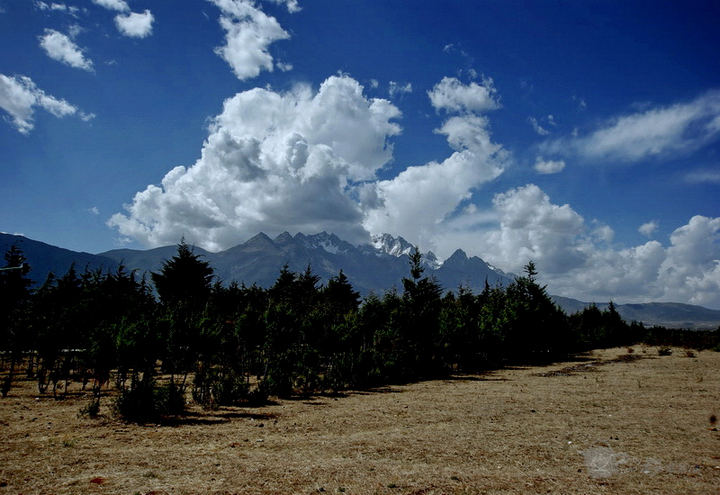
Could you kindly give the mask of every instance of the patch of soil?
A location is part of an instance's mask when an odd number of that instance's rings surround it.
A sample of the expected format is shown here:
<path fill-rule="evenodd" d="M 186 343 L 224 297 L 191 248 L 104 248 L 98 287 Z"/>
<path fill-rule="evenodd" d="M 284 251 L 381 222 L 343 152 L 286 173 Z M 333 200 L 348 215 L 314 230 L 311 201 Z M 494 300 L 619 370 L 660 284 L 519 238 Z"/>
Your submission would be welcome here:
<path fill-rule="evenodd" d="M 0 494 L 266 494 L 289 493 L 423 494 L 566 494 L 711 494 L 720 492 L 720 433 L 710 420 L 720 413 L 720 353 L 703 351 L 690 358 L 679 352 L 657 358 L 657 350 L 638 347 L 629 359 L 626 348 L 593 351 L 586 363 L 562 363 L 544 367 L 500 370 L 483 376 L 432 381 L 327 397 L 276 402 L 264 407 L 238 407 L 207 411 L 191 406 L 189 415 L 158 425 L 125 424 L 110 416 L 110 396 L 102 399 L 99 419 L 82 418 L 77 414 L 91 398 L 76 392 L 61 400 L 38 396 L 32 382 L 19 382 L 0 403 Z M 585 373 L 601 367 L 602 372 Z"/>
<path fill-rule="evenodd" d="M 548 377 L 559 376 L 570 376 L 578 373 L 599 371 L 598 367 L 611 363 L 625 362 L 626 363 L 635 361 L 639 359 L 645 359 L 650 356 L 629 353 L 627 354 L 622 354 L 615 358 L 603 360 L 599 359 L 564 367 L 558 370 L 546 371 L 547 372 L 536 373 L 536 376 Z"/>

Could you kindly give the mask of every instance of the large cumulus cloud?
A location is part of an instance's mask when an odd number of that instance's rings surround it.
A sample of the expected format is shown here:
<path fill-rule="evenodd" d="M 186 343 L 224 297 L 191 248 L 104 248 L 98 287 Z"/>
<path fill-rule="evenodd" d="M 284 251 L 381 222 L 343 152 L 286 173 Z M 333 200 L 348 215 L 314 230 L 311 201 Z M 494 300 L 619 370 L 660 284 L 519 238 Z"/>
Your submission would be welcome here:
<path fill-rule="evenodd" d="M 329 77 L 317 90 L 301 84 L 286 92 L 258 88 L 236 94 L 225 101 L 222 113 L 212 120 L 200 159 L 190 167 L 178 166 L 166 174 L 161 183 L 137 193 L 126 212 L 114 215 L 108 222 L 122 234 L 150 246 L 173 244 L 184 235 L 188 241 L 214 251 L 230 247 L 262 231 L 272 235 L 283 231 L 312 233 L 327 230 L 357 244 L 368 240 L 368 233 L 393 233 L 447 257 L 458 246 L 508 271 L 520 272 L 529 259 L 535 262 L 550 292 L 590 301 L 680 301 L 720 308 L 720 218 L 696 216 L 675 230 L 666 241 L 654 240 L 630 247 L 614 243 L 613 228 L 594 219 L 585 219 L 568 204 L 556 204 L 538 185 L 530 184 L 498 193 L 486 207 L 475 195 L 482 185 L 500 176 L 512 162 L 511 154 L 492 140 L 487 112 L 499 108 L 492 82 L 466 84 L 446 78 L 428 92 L 429 101 L 443 120 L 435 132 L 446 138 L 450 151 L 446 159 L 408 167 L 390 179 L 378 180 L 378 172 L 393 160 L 392 138 L 400 134 L 400 110 L 388 100 L 367 98 L 357 80 L 345 75 Z M 649 224 L 637 227 L 650 232 Z"/>
<path fill-rule="evenodd" d="M 367 241 L 367 233 L 392 232 L 416 240 L 422 232 L 430 238 L 447 216 L 455 212 L 479 185 L 500 175 L 508 158 L 501 146 L 491 141 L 487 119 L 476 110 L 497 107 L 486 99 L 494 92 L 493 88 L 444 79 L 428 95 L 437 108 L 452 113 L 436 132 L 446 137 L 453 152 L 446 160 L 409 167 L 390 180 L 377 181 L 376 172 L 391 161 L 393 149 L 389 139 L 402 131 L 396 121 L 401 115 L 400 110 L 386 99 L 367 99 L 360 84 L 347 75 L 329 77 L 315 93 L 308 85 L 299 85 L 285 94 L 255 87 L 225 101 L 223 112 L 213 120 L 200 160 L 188 169 L 180 165 L 167 174 L 160 185 L 152 185 L 136 195 L 126 214 L 116 214 L 109 221 L 120 233 L 154 247 L 175 242 L 182 236 L 208 249 L 225 249 L 261 231 L 276 233 L 284 230 L 310 232 L 328 230 L 355 242 Z M 473 102 L 472 93 L 483 99 L 481 103 Z"/>
<path fill-rule="evenodd" d="M 483 86 L 473 83 L 466 85 L 454 78 L 445 78 L 428 93 L 431 103 L 438 112 L 444 111 L 450 115 L 435 132 L 446 137 L 449 145 L 455 151 L 442 162 L 433 161 L 423 165 L 409 167 L 390 180 L 379 181 L 366 187 L 363 191 L 366 207 L 365 227 L 373 233 L 390 232 L 404 236 L 416 243 L 432 243 L 438 232 L 446 230 L 445 224 L 479 186 L 497 177 L 503 172 L 509 161 L 509 156 L 502 146 L 493 142 L 489 130 L 489 120 L 480 112 L 500 107 L 494 99 L 495 91 L 490 80 L 486 80 Z"/>
<path fill-rule="evenodd" d="M 366 98 L 359 83 L 348 76 L 335 76 L 326 80 L 316 93 L 307 85 L 299 85 L 293 91 L 281 93 L 259 88 L 240 93 L 225 101 L 222 113 L 214 119 L 200 159 L 191 167 L 178 166 L 169 172 L 159 186 L 151 185 L 136 195 L 126 214 L 115 214 L 109 222 L 123 235 L 134 238 L 149 246 L 172 244 L 183 235 L 190 241 L 209 249 L 227 248 L 259 232 L 278 233 L 285 230 L 311 232 L 330 230 L 352 241 L 363 241 L 367 235 L 362 226 L 363 210 L 355 195 L 356 186 L 369 179 L 392 158 L 392 148 L 387 139 L 400 133 L 400 127 L 394 120 L 400 117 L 400 111 L 386 100 Z"/>
<path fill-rule="evenodd" d="M 612 231 L 609 226 L 587 221 L 568 205 L 553 204 L 549 196 L 533 183 L 495 195 L 493 203 L 494 224 L 475 234 L 474 250 L 493 264 L 518 272 L 530 260 L 536 261 L 543 282 L 548 284 L 549 292 L 589 301 L 605 301 L 612 299 L 618 302 L 679 301 L 711 307 L 720 308 L 720 219 L 694 215 L 687 224 L 674 230 L 666 245 L 654 240 L 635 246 L 625 247 L 612 244 Z"/>

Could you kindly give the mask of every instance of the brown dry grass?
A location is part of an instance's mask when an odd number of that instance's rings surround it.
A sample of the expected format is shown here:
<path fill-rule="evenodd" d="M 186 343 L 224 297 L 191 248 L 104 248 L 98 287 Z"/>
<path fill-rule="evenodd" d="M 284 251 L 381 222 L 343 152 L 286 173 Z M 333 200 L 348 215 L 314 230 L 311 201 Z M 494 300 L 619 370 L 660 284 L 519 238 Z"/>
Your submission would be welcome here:
<path fill-rule="evenodd" d="M 78 418 L 78 411 L 89 399 L 73 395 L 62 401 L 36 397 L 30 382 L 14 388 L 10 397 L 0 401 L 0 494 L 70 494 L 309 493 L 447 494 L 476 493 L 501 494 L 720 494 L 720 435 L 709 419 L 720 414 L 720 353 L 704 351 L 688 358 L 682 350 L 659 358 L 656 348 L 635 348 L 644 359 L 613 361 L 627 353 L 626 349 L 597 350 L 589 356 L 606 364 L 561 363 L 542 368 L 505 369 L 482 376 L 388 387 L 381 390 L 305 400 L 282 401 L 262 408 L 228 408 L 207 412 L 191 408 L 191 415 L 170 425 L 128 425 L 107 416 L 97 420 Z"/>

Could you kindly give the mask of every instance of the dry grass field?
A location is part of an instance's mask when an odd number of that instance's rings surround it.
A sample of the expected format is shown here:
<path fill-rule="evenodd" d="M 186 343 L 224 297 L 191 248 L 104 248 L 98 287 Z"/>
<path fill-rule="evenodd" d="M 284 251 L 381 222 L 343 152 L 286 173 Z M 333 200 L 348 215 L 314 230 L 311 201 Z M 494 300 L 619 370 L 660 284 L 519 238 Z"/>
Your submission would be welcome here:
<path fill-rule="evenodd" d="M 99 420 L 78 417 L 79 409 L 88 403 L 87 396 L 70 394 L 62 401 L 37 396 L 33 384 L 20 382 L 0 404 L 0 494 L 208 494 L 356 493 L 361 494 L 720 494 L 720 436 L 713 419 L 720 414 L 720 352 L 704 351 L 691 356 L 678 349 L 669 356 L 659 356 L 656 348 L 637 347 L 631 355 L 624 348 L 595 351 L 586 360 L 543 367 L 506 369 L 483 375 L 389 387 L 368 392 L 350 392 L 342 396 L 281 401 L 261 408 L 223 408 L 215 412 L 191 408 L 188 416 L 160 425 L 125 424 L 109 416 L 109 398 L 104 398 Z"/>

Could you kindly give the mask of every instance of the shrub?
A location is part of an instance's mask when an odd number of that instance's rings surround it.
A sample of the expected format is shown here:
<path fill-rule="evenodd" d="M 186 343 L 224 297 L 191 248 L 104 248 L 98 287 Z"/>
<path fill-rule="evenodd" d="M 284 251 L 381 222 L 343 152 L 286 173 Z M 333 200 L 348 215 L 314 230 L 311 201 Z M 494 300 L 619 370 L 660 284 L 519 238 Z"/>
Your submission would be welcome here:
<path fill-rule="evenodd" d="M 97 418 L 99 414 L 100 406 L 100 397 L 93 397 L 87 405 L 82 407 L 79 412 L 79 416 L 85 418 L 85 417 L 93 419 Z"/>
<path fill-rule="evenodd" d="M 156 404 L 156 408 L 161 415 L 175 415 L 182 414 L 185 410 L 186 403 L 184 387 L 179 386 L 174 383 L 170 383 L 160 387 L 154 391 L 154 396 Z"/>
<path fill-rule="evenodd" d="M 217 383 L 214 388 L 214 392 L 218 405 L 225 406 L 233 405 L 247 399 L 249 391 L 249 385 L 242 377 L 238 377 L 233 375 L 229 375 Z"/>
<path fill-rule="evenodd" d="M 248 398 L 249 390 L 249 385 L 242 376 L 230 373 L 219 377 L 217 372 L 196 372 L 194 383 L 194 387 L 192 392 L 193 400 L 204 408 L 209 409 L 215 409 L 220 406 L 230 406 L 244 401 Z"/>
<path fill-rule="evenodd" d="M 115 414 L 125 421 L 140 423 L 144 423 L 153 421 L 159 419 L 159 412 L 153 384 L 147 384 L 142 382 L 133 388 L 121 390 L 114 402 L 113 406 Z"/>
<path fill-rule="evenodd" d="M 114 403 L 115 414 L 127 422 L 145 423 L 159 420 L 161 416 L 181 414 L 185 409 L 185 396 L 183 388 L 173 383 L 157 388 L 154 383 L 141 382 L 133 388 L 121 390 Z"/>

